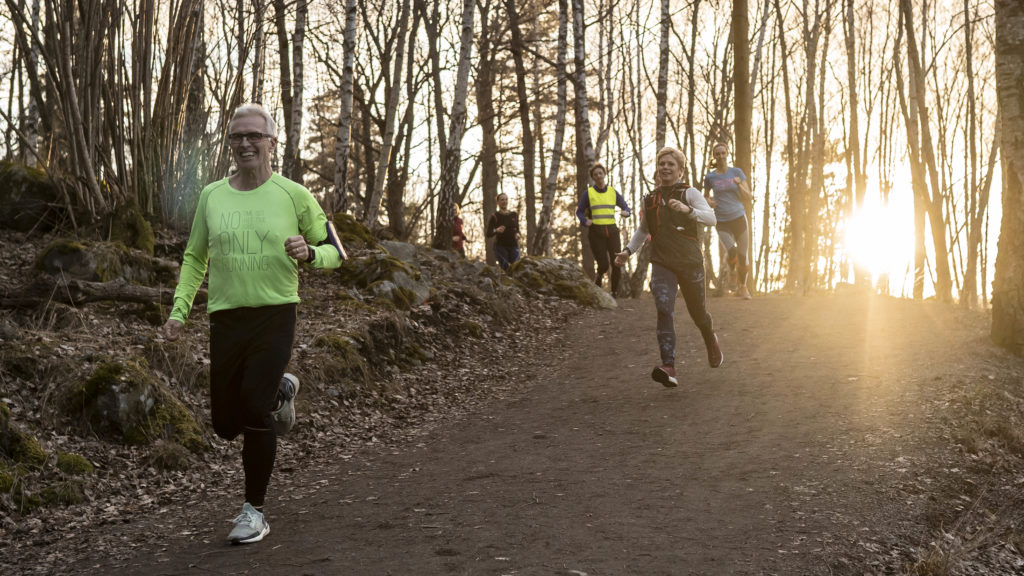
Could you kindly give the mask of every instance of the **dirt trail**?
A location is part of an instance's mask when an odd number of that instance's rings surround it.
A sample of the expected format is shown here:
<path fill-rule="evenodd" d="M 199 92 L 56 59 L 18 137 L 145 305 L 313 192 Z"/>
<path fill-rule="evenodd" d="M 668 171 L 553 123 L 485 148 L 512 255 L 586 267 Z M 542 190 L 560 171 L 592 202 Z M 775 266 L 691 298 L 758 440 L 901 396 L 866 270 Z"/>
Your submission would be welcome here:
<path fill-rule="evenodd" d="M 113 563 L 97 558 L 77 565 L 84 573 L 139 574 L 367 574 L 578 575 L 865 574 L 864 558 L 899 553 L 885 548 L 890 540 L 926 541 L 930 465 L 953 448 L 939 433 L 941 408 L 965 365 L 973 372 L 985 365 L 976 350 L 989 350 L 983 317 L 940 306 L 853 295 L 839 297 L 714 299 L 710 302 L 727 360 L 721 369 L 709 369 L 700 339 L 680 304 L 677 319 L 680 388 L 665 389 L 648 378 L 656 356 L 652 299 L 623 300 L 618 311 L 584 312 L 567 328 L 563 344 L 531 367 L 532 380 L 512 398 L 499 400 L 455 424 L 443 426 L 395 451 L 338 462 L 327 468 L 288 471 L 311 490 L 291 496 L 272 490 L 267 512 L 273 530 L 263 543 L 232 548 L 222 542 L 238 502 L 213 502 L 197 508 L 170 507 L 157 516 L 110 529 L 164 531 L 163 544 L 142 547 L 130 561 Z"/>

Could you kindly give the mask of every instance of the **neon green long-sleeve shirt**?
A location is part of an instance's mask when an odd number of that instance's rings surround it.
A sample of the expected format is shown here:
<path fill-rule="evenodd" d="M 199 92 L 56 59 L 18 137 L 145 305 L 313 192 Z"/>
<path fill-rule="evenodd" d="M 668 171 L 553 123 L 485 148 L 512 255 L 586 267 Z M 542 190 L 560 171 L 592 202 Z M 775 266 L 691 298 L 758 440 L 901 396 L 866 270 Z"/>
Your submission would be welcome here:
<path fill-rule="evenodd" d="M 327 238 L 327 218 L 315 199 L 305 187 L 274 172 L 265 183 L 250 192 L 232 189 L 227 178 L 210 184 L 201 193 L 183 260 L 170 318 L 184 322 L 188 316 L 195 296 L 209 269 L 208 312 L 243 307 L 257 307 L 298 302 L 298 262 L 286 254 L 284 243 L 289 236 L 302 235 L 317 253 L 312 265 L 318 268 L 337 268 L 341 263 L 340 253 L 331 245 L 316 246 Z"/>

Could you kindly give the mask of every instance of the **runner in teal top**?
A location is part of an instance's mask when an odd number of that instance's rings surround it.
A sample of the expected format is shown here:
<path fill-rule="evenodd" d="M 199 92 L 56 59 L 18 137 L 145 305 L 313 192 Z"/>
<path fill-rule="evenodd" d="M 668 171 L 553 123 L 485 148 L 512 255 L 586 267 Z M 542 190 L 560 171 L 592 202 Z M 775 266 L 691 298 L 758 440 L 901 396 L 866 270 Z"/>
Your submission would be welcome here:
<path fill-rule="evenodd" d="M 228 139 L 237 172 L 206 187 L 201 193 L 184 257 L 172 311 L 161 332 L 169 342 L 178 339 L 204 277 L 209 271 L 210 365 L 211 416 L 215 434 L 227 440 L 243 435 L 242 456 L 245 500 L 228 539 L 233 544 L 259 542 L 270 532 L 263 512 L 265 497 L 275 461 L 278 436 L 287 433 L 295 422 L 294 399 L 300 385 L 296 376 L 284 373 L 290 358 L 295 332 L 299 261 L 320 268 L 336 268 L 344 254 L 322 209 L 306 188 L 271 171 L 270 154 L 276 143 L 276 127 L 270 114 L 260 105 L 247 104 L 237 108 L 229 125 Z"/>
<path fill-rule="evenodd" d="M 721 260 L 735 275 L 736 283 L 736 295 L 746 299 L 751 298 L 746 282 L 750 263 L 748 253 L 748 221 L 744 202 L 750 202 L 752 197 L 746 176 L 740 168 L 729 166 L 727 161 L 729 149 L 725 143 L 718 143 L 712 148 L 716 167 L 704 177 L 704 194 L 710 206 L 714 208 L 717 222 L 716 227 L 718 235 Z M 726 276 L 723 269 L 722 278 Z"/>

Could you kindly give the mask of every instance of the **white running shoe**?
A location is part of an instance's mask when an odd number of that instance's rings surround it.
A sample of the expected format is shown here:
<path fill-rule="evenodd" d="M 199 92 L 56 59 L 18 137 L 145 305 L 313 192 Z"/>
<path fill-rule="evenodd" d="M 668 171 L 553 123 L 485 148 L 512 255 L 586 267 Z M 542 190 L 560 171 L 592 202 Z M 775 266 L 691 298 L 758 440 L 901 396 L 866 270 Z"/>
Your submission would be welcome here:
<path fill-rule="evenodd" d="M 245 544 L 257 542 L 261 540 L 269 533 L 270 529 L 269 524 L 264 520 L 264 515 L 253 507 L 249 502 L 245 502 L 242 507 L 242 513 L 233 520 L 234 526 L 228 537 L 229 541 L 233 544 Z"/>
<path fill-rule="evenodd" d="M 272 414 L 273 421 L 275 430 L 278 436 L 282 436 L 286 434 L 291 430 L 295 423 L 296 418 L 294 404 L 294 400 L 300 388 L 298 377 L 286 372 L 283 376 L 279 386 L 279 391 L 280 405 Z"/>

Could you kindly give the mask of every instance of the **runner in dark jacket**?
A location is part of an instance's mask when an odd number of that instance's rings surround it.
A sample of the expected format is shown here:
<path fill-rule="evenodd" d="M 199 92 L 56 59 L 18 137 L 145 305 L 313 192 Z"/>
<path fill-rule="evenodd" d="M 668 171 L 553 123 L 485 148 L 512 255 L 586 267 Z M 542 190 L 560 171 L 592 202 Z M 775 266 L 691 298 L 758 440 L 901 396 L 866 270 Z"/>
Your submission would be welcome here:
<path fill-rule="evenodd" d="M 651 289 L 657 309 L 657 336 L 662 364 L 653 369 L 651 378 L 667 387 L 678 385 L 674 369 L 675 349 L 674 308 L 677 291 L 681 291 L 690 316 L 700 330 L 707 349 L 709 363 L 714 369 L 722 364 L 723 357 L 706 304 L 705 271 L 698 234 L 700 226 L 710 226 L 716 223 L 714 212 L 700 192 L 685 183 L 683 169 L 686 160 L 681 152 L 673 148 L 661 148 L 657 155 L 656 187 L 652 194 L 645 197 L 640 225 L 624 251 L 616 255 L 615 264 L 621 266 L 640 249 L 649 236 L 652 242 L 651 263 Z"/>

